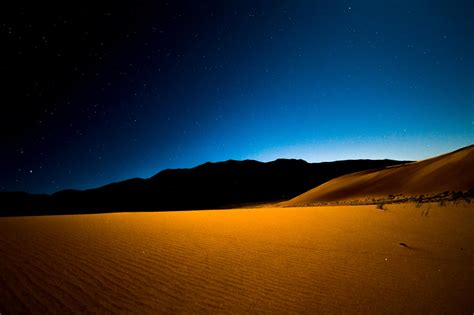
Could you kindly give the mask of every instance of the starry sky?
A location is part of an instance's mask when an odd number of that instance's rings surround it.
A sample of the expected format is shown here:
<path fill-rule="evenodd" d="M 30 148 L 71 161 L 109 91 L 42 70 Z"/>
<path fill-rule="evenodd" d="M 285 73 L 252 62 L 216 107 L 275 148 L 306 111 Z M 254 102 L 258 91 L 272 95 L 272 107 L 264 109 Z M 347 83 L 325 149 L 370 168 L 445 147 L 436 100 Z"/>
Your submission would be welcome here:
<path fill-rule="evenodd" d="M 230 0 L 226 1 L 165 1 L 103 2 L 46 6 L 43 2 L 2 5 L 0 32 L 2 47 L 0 54 L 2 83 L 0 126 L 0 190 L 49 193 L 66 188 L 85 189 L 132 177 L 148 177 L 165 168 L 192 167 L 207 161 L 254 159 L 265 161 L 281 158 L 301 158 L 311 162 L 364 158 L 421 159 L 474 143 L 474 2 L 454 0 L 388 1 L 289 1 Z"/>

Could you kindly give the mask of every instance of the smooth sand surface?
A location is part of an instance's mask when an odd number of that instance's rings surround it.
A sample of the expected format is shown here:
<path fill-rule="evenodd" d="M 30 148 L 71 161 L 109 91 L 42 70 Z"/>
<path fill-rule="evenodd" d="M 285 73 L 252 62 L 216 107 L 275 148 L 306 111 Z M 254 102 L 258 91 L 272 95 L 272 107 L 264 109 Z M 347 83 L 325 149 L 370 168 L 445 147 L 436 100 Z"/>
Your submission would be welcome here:
<path fill-rule="evenodd" d="M 311 313 L 431 313 L 472 314 L 474 310 L 473 256 L 474 234 L 474 206 L 465 204 L 442 206 L 426 204 L 418 208 L 413 204 L 397 204 L 383 211 L 373 206 L 237 209 L 233 210 L 85 215 L 0 218 L 0 314 L 25 312 L 40 313 L 109 313 L 128 312 L 151 313 Z"/>
<path fill-rule="evenodd" d="M 433 158 L 413 163 L 397 166 L 388 167 L 377 171 L 372 170 L 353 173 L 333 179 L 282 204 L 286 206 L 300 206 L 317 204 L 321 202 L 342 201 L 378 197 L 385 197 L 391 194 L 401 194 L 407 196 L 415 196 L 423 194 L 434 194 L 446 191 L 464 191 L 474 188 L 474 144 L 462 149 Z"/>

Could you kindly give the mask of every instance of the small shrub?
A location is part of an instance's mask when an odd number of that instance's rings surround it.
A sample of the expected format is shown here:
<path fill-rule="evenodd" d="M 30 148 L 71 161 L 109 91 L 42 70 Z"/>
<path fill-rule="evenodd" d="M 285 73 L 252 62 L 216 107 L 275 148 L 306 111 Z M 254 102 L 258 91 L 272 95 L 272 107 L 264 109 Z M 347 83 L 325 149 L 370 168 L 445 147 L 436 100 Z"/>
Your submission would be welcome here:
<path fill-rule="evenodd" d="M 382 210 L 386 210 L 386 208 L 384 208 L 385 204 L 383 201 L 382 202 L 378 202 L 376 206 L 377 209 Z"/>

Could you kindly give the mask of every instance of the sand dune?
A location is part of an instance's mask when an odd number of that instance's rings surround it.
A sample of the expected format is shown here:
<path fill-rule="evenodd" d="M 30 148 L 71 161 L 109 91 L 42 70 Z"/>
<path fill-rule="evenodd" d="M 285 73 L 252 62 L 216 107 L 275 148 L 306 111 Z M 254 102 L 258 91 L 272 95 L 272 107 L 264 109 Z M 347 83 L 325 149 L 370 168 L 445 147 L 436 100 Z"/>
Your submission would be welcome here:
<path fill-rule="evenodd" d="M 0 313 L 110 313 L 127 312 L 150 313 L 335 313 L 472 313 L 474 309 L 473 293 L 473 235 L 474 209 L 472 205 L 462 204 L 443 207 L 427 203 L 418 208 L 413 204 L 390 205 L 388 211 L 380 211 L 373 206 L 238 209 L 234 210 L 146 213 L 125 213 L 90 215 L 0 218 Z"/>
<path fill-rule="evenodd" d="M 363 198 L 382 197 L 390 195 L 401 194 L 407 196 L 414 196 L 424 194 L 434 194 L 446 191 L 463 191 L 474 188 L 474 144 L 459 150 L 433 158 L 417 162 L 401 165 L 388 167 L 381 170 L 373 170 L 357 172 L 336 178 L 325 183 L 282 204 L 286 206 L 299 206 L 316 204 L 322 202 L 353 200 Z"/>

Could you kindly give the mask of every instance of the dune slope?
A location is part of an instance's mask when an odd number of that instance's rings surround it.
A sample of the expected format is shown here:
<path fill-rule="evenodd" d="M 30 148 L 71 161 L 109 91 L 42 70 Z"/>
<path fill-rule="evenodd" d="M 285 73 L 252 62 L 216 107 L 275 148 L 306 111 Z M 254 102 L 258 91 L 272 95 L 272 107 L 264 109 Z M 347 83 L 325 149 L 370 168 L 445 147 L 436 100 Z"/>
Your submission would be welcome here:
<path fill-rule="evenodd" d="M 51 216 L 0 218 L 0 314 L 39 313 L 69 314 L 76 313 L 216 314 L 303 314 L 337 313 L 382 314 L 470 314 L 474 310 L 473 291 L 473 205 L 449 205 L 445 207 L 425 204 L 419 209 L 413 204 L 389 205 L 389 211 L 380 211 L 374 206 L 353 206 L 241 209 L 234 210 Z"/>
<path fill-rule="evenodd" d="M 331 180 L 282 204 L 286 206 L 299 206 L 315 204 L 322 202 L 353 200 L 363 198 L 381 197 L 399 194 L 411 196 L 440 193 L 446 191 L 463 191 L 474 188 L 474 144 L 462 149 L 436 157 L 403 165 L 390 166 L 380 170 L 371 170 L 358 172 L 342 176 Z"/>

